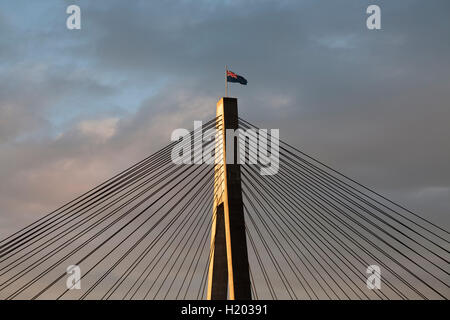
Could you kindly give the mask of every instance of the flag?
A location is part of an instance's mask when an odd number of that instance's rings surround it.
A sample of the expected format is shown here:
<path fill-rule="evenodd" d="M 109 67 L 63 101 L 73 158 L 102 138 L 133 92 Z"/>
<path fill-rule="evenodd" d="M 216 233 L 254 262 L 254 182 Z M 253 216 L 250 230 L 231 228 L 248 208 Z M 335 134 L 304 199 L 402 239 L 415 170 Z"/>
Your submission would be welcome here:
<path fill-rule="evenodd" d="M 247 80 L 243 77 L 232 72 L 228 70 L 227 71 L 227 82 L 238 83 L 242 84 L 243 85 L 247 85 Z"/>

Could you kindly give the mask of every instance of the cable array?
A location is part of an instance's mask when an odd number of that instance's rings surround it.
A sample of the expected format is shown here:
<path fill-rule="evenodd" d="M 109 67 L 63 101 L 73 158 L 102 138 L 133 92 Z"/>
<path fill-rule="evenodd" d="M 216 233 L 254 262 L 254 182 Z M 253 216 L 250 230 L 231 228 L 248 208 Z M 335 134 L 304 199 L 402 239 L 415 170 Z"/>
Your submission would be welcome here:
<path fill-rule="evenodd" d="M 215 117 L 179 141 L 175 141 L 49 214 L 0 241 L 0 299 L 202 299 L 206 297 L 209 268 L 214 251 L 211 230 L 216 218 L 215 202 L 223 193 L 223 165 L 213 161 L 206 165 L 201 160 L 222 158 L 222 122 Z M 252 299 L 448 299 L 450 295 L 449 281 L 450 235 L 445 229 L 381 195 L 285 142 L 268 135 L 265 142 L 258 133 L 258 127 L 240 118 L 239 151 L 245 161 L 240 167 L 249 259 Z M 79 279 L 73 278 L 73 265 L 80 268 Z M 376 277 L 380 279 L 381 289 L 369 289 L 377 283 Z M 173 163 L 175 149 L 180 163 Z M 79 283 L 81 290 L 71 289 Z M 272 167 L 267 159 L 275 161 Z"/>
<path fill-rule="evenodd" d="M 253 267 L 253 273 L 261 276 L 254 281 L 260 297 L 278 299 L 448 299 L 450 295 L 449 260 L 449 232 L 326 165 L 281 140 L 271 138 L 270 133 L 267 141 L 258 137 L 258 128 L 247 121 L 240 119 L 239 127 L 246 133 L 239 136 L 241 152 L 245 159 L 245 164 L 241 165 L 244 203 L 249 244 L 250 263 Z M 381 290 L 369 290 L 367 282 L 372 273 L 367 273 L 367 268 L 373 265 L 378 266 L 381 274 L 375 270 L 373 274 L 381 279 Z M 276 155 L 278 149 L 278 169 L 272 169 L 263 163 L 261 153 L 266 156 Z M 262 142 L 256 146 L 249 140 L 257 138 Z M 261 175 L 263 167 L 269 174 Z"/>
<path fill-rule="evenodd" d="M 213 166 L 193 164 L 196 152 L 202 156 L 206 149 L 215 157 L 215 139 L 206 139 L 208 130 L 214 132 L 223 125 L 218 119 L 212 119 L 190 133 L 187 139 L 175 141 L 143 160 L 0 242 L 0 298 L 5 299 L 151 299 L 200 298 L 198 292 L 204 293 L 204 284 L 197 266 L 207 264 L 209 248 L 207 244 L 213 217 L 214 173 Z M 70 276 L 66 269 L 72 265 L 78 266 L 81 272 L 79 282 L 82 290 L 69 289 L 78 281 L 68 283 Z M 191 150 L 178 155 L 182 164 L 174 163 L 172 155 L 177 144 L 180 150 Z"/>

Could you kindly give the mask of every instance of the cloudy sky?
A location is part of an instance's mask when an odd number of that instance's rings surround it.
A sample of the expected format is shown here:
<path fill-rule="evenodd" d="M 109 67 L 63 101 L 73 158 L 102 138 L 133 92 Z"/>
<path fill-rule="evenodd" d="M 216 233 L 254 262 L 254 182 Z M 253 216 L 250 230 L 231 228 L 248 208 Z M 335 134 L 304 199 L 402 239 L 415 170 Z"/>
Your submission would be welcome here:
<path fill-rule="evenodd" d="M 249 79 L 248 87 L 230 84 L 230 95 L 238 97 L 241 116 L 260 127 L 280 129 L 281 138 L 437 223 L 449 229 L 450 169 L 450 18 L 450 1 L 360 1 L 112 1 L 48 0 L 44 1 L 0 1 L 0 236 L 4 237 L 75 197 L 168 143 L 172 129 L 193 126 L 193 120 L 208 120 L 214 116 L 216 102 L 224 93 L 224 65 Z M 366 28 L 366 9 L 369 4 L 378 4 L 382 11 L 382 30 L 371 31 Z M 72 3 L 81 7 L 82 30 L 67 30 L 65 9 Z"/>

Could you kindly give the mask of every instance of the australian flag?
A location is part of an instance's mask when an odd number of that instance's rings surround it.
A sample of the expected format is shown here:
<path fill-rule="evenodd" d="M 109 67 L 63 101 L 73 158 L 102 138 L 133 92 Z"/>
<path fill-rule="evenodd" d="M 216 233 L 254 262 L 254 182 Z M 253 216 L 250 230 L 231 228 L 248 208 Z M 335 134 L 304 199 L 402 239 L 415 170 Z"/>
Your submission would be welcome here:
<path fill-rule="evenodd" d="M 227 71 L 227 82 L 238 83 L 239 83 L 243 85 L 247 85 L 247 80 L 243 77 L 232 72 L 228 70 Z"/>

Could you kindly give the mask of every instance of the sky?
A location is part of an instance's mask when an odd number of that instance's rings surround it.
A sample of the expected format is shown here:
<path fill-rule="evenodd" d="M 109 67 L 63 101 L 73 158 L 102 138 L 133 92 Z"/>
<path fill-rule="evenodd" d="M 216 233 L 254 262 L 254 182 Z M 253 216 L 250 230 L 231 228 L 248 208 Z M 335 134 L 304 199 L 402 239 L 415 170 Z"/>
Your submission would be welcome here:
<path fill-rule="evenodd" d="M 450 4 L 447 0 L 357 1 L 85 1 L 78 0 L 11 1 L 0 0 L 0 238 L 16 231 L 169 143 L 171 131 L 179 127 L 192 128 L 194 120 L 208 120 L 214 117 L 216 103 L 225 91 L 225 66 L 248 79 L 248 86 L 229 84 L 229 94 L 239 99 L 239 116 L 263 128 L 279 128 L 281 138 L 349 176 L 400 203 L 429 220 L 449 229 L 450 169 L 450 58 Z M 67 30 L 65 9 L 73 3 L 81 7 L 81 30 Z M 380 5 L 382 30 L 368 30 L 366 8 L 371 4 Z"/>

